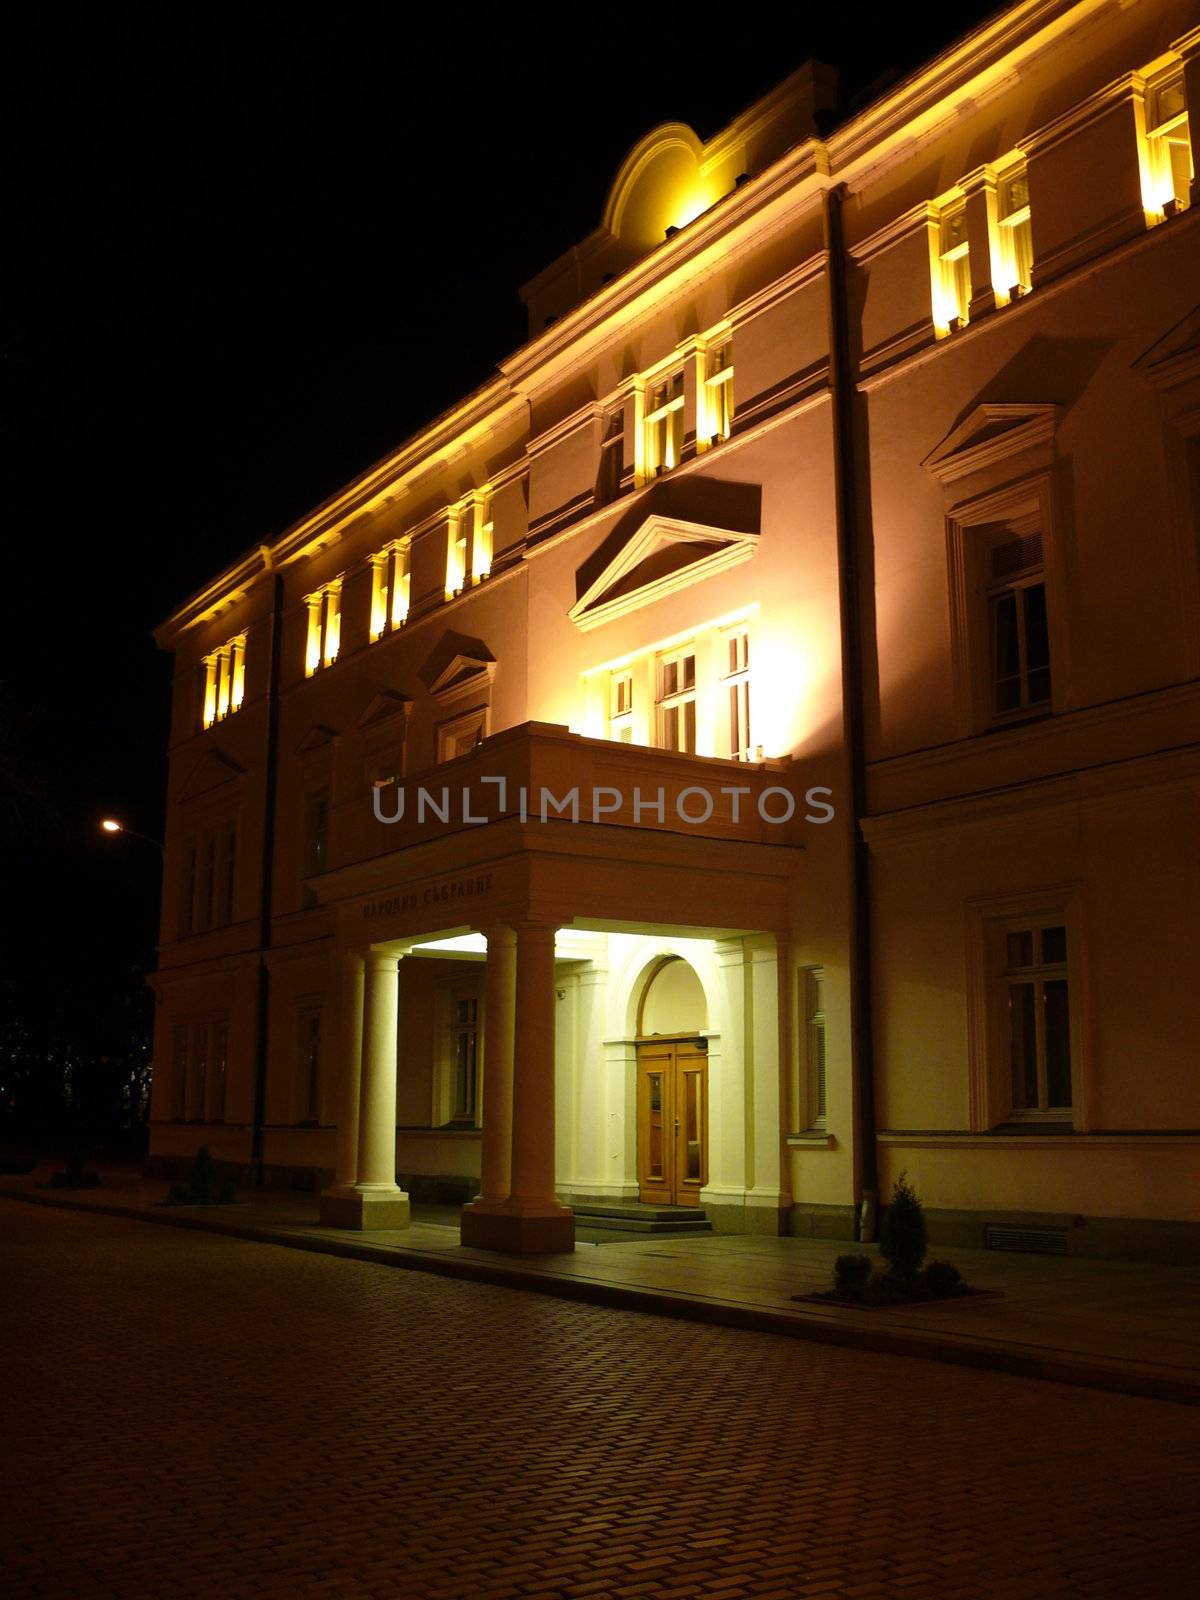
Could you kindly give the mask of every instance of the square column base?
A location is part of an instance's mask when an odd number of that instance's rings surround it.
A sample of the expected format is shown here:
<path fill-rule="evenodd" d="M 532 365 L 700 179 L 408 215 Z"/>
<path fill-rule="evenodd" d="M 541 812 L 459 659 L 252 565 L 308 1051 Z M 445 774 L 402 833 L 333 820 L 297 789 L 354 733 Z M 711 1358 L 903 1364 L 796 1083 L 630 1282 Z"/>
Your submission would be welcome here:
<path fill-rule="evenodd" d="M 568 1207 L 548 1215 L 524 1215 L 509 1211 L 479 1209 L 474 1205 L 468 1205 L 462 1210 L 460 1238 L 462 1245 L 520 1255 L 533 1255 L 573 1252 L 575 1247 L 574 1215 Z"/>
<path fill-rule="evenodd" d="M 364 1190 L 353 1187 L 333 1187 L 321 1193 L 319 1205 L 319 1216 L 321 1225 L 359 1230 L 408 1228 L 412 1222 L 409 1195 L 398 1188 L 390 1190 Z"/>

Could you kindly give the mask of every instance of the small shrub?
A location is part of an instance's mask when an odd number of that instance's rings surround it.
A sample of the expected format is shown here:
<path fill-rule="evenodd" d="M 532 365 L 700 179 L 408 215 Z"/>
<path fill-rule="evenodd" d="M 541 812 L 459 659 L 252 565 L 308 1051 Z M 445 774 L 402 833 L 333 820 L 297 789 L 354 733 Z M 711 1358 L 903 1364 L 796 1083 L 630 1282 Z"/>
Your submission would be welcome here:
<path fill-rule="evenodd" d="M 866 1286 L 871 1274 L 871 1260 L 864 1254 L 853 1255 L 847 1254 L 837 1257 L 834 1266 L 834 1286 L 836 1291 L 843 1292 L 858 1290 Z"/>
<path fill-rule="evenodd" d="M 173 1185 L 168 1193 L 166 1203 L 172 1205 L 230 1204 L 235 1200 L 235 1186 L 231 1181 L 220 1179 L 217 1167 L 207 1146 L 200 1146 L 186 1183 Z"/>
<path fill-rule="evenodd" d="M 927 1265 L 924 1272 L 924 1283 L 931 1297 L 940 1298 L 951 1296 L 959 1292 L 963 1282 L 961 1274 L 952 1263 L 941 1260 L 934 1260 Z"/>
<path fill-rule="evenodd" d="M 915 1278 L 924 1260 L 927 1246 L 927 1232 L 923 1207 L 915 1190 L 908 1181 L 906 1173 L 902 1172 L 897 1179 L 880 1231 L 880 1251 L 896 1276 L 908 1283 Z"/>

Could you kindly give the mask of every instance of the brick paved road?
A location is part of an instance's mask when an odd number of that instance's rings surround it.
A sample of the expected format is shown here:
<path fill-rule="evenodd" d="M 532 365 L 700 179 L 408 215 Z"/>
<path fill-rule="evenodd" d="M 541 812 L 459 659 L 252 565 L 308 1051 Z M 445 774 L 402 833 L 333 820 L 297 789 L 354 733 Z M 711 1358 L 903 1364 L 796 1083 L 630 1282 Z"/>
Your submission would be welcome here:
<path fill-rule="evenodd" d="M 778 1600 L 1096 1596 L 1170 1597 L 1185 1589 L 1200 1531 L 1200 1418 L 1193 1409 L 614 1311 L 315 1254 L 4 1202 L 0 1209 L 0 1355 L 4 1361 L 0 1589 L 8 1596 L 260 1597 L 275 1594 L 491 1600 Z"/>

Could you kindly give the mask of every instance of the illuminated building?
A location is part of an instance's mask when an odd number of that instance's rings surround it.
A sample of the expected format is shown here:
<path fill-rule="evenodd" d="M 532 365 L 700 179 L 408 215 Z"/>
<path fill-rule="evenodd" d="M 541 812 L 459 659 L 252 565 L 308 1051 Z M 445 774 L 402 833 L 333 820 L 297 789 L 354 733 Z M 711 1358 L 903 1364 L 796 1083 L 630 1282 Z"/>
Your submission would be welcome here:
<path fill-rule="evenodd" d="M 679 123 L 655 128 L 622 164 L 596 231 L 525 287 L 531 337 L 484 386 L 281 536 L 214 579 L 159 630 L 176 663 L 151 1152 L 165 1165 L 207 1143 L 219 1159 L 319 1189 L 325 1219 L 361 1227 L 402 1223 L 412 1193 L 467 1200 L 466 1237 L 509 1250 L 565 1246 L 574 1203 L 699 1204 L 719 1229 L 852 1236 L 863 1202 L 907 1167 L 930 1208 L 934 1236 L 976 1242 L 1017 1220 L 1047 1247 L 1168 1249 L 1200 1220 L 1200 1000 L 1195 937 L 1200 779 L 1200 240 L 1187 112 L 1200 96 L 1200 30 L 1189 5 L 1080 2 L 1015 5 L 858 112 L 833 120 L 833 74 L 806 66 L 705 145 Z"/>

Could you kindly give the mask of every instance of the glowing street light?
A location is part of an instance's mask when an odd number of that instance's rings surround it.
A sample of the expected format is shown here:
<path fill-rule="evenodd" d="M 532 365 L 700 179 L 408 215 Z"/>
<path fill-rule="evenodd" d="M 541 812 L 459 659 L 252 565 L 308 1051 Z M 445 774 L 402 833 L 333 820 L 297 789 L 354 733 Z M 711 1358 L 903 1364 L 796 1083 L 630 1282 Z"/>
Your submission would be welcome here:
<path fill-rule="evenodd" d="M 127 827 L 121 822 L 115 818 L 107 817 L 100 820 L 99 826 L 102 831 L 110 835 L 122 834 L 142 840 L 155 846 L 160 852 L 165 854 L 165 848 L 162 842 L 149 836 Z"/>

